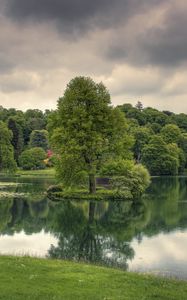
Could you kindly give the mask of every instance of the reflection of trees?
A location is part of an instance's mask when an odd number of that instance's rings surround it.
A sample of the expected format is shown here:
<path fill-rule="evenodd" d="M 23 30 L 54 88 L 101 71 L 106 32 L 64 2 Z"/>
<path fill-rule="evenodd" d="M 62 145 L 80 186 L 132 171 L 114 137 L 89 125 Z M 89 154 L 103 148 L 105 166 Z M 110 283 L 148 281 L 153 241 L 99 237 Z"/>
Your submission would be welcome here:
<path fill-rule="evenodd" d="M 168 231 L 180 227 L 186 228 L 187 224 L 187 217 L 186 202 L 179 202 L 186 199 L 187 191 L 186 178 L 163 178 L 155 178 L 147 194 L 143 197 L 142 201 L 136 203 L 130 202 L 111 202 L 106 205 L 102 203 L 90 203 L 88 208 L 84 202 L 80 204 L 74 202 L 70 203 L 60 203 L 58 213 L 55 217 L 57 226 L 53 228 L 55 235 L 60 239 L 57 247 L 52 246 L 48 254 L 52 257 L 87 261 L 112 266 L 118 266 L 126 269 L 128 260 L 133 258 L 134 252 L 130 245 L 131 241 L 135 236 L 140 243 L 144 235 L 153 235 L 163 231 Z"/>
<path fill-rule="evenodd" d="M 1 234 L 12 234 L 15 232 L 19 232 L 23 230 L 28 234 L 31 234 L 35 232 L 40 232 L 44 227 L 46 222 L 46 218 L 48 214 L 49 207 L 48 202 L 44 193 L 45 187 L 46 182 L 34 182 L 30 179 L 26 184 L 8 185 L 7 183 L 5 184 L 6 188 L 5 193 L 1 193 L 0 202 L 0 226 Z"/>
<path fill-rule="evenodd" d="M 148 225 L 144 230 L 148 235 L 153 235 L 160 232 L 164 231 L 168 232 L 176 228 L 186 228 L 187 226 L 187 178 L 171 177 L 161 177 L 159 178 L 155 178 L 152 183 L 148 192 L 144 197 L 145 200 L 149 208 L 151 214 L 150 221 Z"/>
<path fill-rule="evenodd" d="M 102 203 L 90 202 L 88 210 L 88 219 L 82 209 L 70 202 L 60 203 L 60 208 L 58 211 L 58 221 L 56 222 L 57 226 L 54 230 L 59 239 L 58 247 L 51 246 L 49 253 L 50 257 L 78 260 L 82 260 L 94 263 L 127 268 L 127 260 L 133 258 L 134 252 L 130 246 L 129 242 L 122 238 L 125 228 L 121 227 L 121 232 L 116 231 L 116 224 L 119 228 L 120 220 L 119 218 L 118 220 L 119 212 L 114 212 L 115 205 L 111 203 L 106 211 L 102 212 L 100 220 L 95 218 L 95 212 L 100 211 L 99 206 L 104 207 Z M 112 224 L 109 214 L 115 215 L 114 219 L 117 221 Z M 128 212 L 131 208 L 130 204 Z"/>
<path fill-rule="evenodd" d="M 133 258 L 134 252 L 130 244 L 134 236 L 141 242 L 143 235 L 151 236 L 161 232 L 166 232 L 171 231 L 178 227 L 183 228 L 187 227 L 187 178 L 166 178 L 155 178 L 152 183 L 147 193 L 141 201 L 135 203 L 131 202 L 90 202 L 86 201 L 82 202 L 61 202 L 56 204 L 47 200 L 43 191 L 45 188 L 38 185 L 35 192 L 33 183 L 22 187 L 18 185 L 15 189 L 11 188 L 16 193 L 9 198 L 3 197 L 0 198 L 0 230 L 1 234 L 12 234 L 23 230 L 28 234 L 40 232 L 43 228 L 46 232 L 52 232 L 58 239 L 58 243 L 57 247 L 51 246 L 48 254 L 52 257 L 67 259 L 80 260 L 104 265 L 121 267 L 125 269 L 129 260 Z"/>
<path fill-rule="evenodd" d="M 8 223 L 10 223 L 12 218 L 12 215 L 10 210 L 12 206 L 13 201 L 11 200 L 13 199 L 9 199 L 3 200 L 5 199 L 1 200 L 0 201 L 0 232 L 4 231 Z"/>
<path fill-rule="evenodd" d="M 49 209 L 48 200 L 45 198 L 41 198 L 40 201 L 29 201 L 29 210 L 31 217 L 32 217 L 36 219 L 43 219 L 47 217 L 49 213 Z"/>
<path fill-rule="evenodd" d="M 46 218 L 49 209 L 48 200 L 44 199 L 40 201 L 36 202 L 31 202 L 26 199 L 14 197 L 13 199 L 0 200 L 0 228 L 1 234 L 8 234 L 13 235 L 16 231 L 17 233 L 23 230 L 28 234 L 36 233 L 41 231 L 46 225 Z"/>

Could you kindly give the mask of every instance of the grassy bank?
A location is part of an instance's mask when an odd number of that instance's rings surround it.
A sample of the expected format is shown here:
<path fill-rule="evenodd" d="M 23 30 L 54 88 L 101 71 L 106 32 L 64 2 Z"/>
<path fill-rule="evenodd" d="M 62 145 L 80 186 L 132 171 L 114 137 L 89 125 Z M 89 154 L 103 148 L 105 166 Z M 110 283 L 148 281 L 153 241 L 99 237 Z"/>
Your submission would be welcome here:
<path fill-rule="evenodd" d="M 33 176 L 38 176 L 36 175 L 41 176 L 41 175 L 44 176 L 55 176 L 55 169 L 53 168 L 45 168 L 47 169 L 37 170 L 19 170 L 16 172 L 16 176 L 17 175 L 27 176 L 25 175 Z"/>
<path fill-rule="evenodd" d="M 106 299 L 115 300 L 119 299 L 130 300 L 187 300 L 187 282 L 178 281 L 155 277 L 124 272 L 117 270 L 75 263 L 51 260 L 46 260 L 31 258 L 0 257 L 0 299 L 7 300 L 25 300 L 29 299 L 36 300 L 75 300 L 91 299 L 95 300 Z"/>
<path fill-rule="evenodd" d="M 54 192 L 49 189 L 48 192 L 48 197 L 52 200 L 56 201 L 65 200 L 91 200 L 99 201 L 106 200 L 112 201 L 119 200 L 132 200 L 132 196 L 128 191 L 126 192 L 118 192 L 114 190 L 99 189 L 95 194 L 91 194 L 86 190 L 79 190 L 75 191 L 75 190 L 66 191 L 62 192 L 63 191 L 58 192 Z"/>
<path fill-rule="evenodd" d="M 0 172 L 0 176 L 53 176 L 54 178 L 55 174 L 55 169 L 53 168 L 45 168 L 47 169 L 37 170 L 25 170 L 19 169 L 14 173 L 13 174 L 8 172 Z"/>

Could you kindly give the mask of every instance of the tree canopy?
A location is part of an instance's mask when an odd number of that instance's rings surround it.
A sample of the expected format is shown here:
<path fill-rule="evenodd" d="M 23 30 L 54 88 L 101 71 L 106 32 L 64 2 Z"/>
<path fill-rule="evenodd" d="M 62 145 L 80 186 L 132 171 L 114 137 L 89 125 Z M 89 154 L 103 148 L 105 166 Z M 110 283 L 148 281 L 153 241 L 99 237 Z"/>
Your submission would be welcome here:
<path fill-rule="evenodd" d="M 89 179 L 89 189 L 90 193 L 95 193 L 96 189 L 95 178 L 96 174 L 106 160 L 110 157 L 129 155 L 129 150 L 131 146 L 131 140 L 127 136 L 127 125 L 123 114 L 117 109 L 111 106 L 110 96 L 105 86 L 101 83 L 97 84 L 91 78 L 83 77 L 76 77 L 68 84 L 63 97 L 59 99 L 58 105 L 58 109 L 51 121 L 53 125 L 49 125 L 51 132 L 51 140 L 59 156 L 59 166 L 58 171 L 65 185 L 71 185 L 74 180 L 83 173 L 87 175 Z"/>

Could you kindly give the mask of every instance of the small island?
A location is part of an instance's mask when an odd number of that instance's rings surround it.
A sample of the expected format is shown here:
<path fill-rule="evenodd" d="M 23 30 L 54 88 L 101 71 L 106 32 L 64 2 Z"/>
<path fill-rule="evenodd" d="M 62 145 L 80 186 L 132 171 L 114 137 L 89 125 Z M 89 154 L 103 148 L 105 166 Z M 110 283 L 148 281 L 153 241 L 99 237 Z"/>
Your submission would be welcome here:
<path fill-rule="evenodd" d="M 50 117 L 48 126 L 51 144 L 56 157 L 56 164 L 58 177 L 61 183 L 58 187 L 49 189 L 48 194 L 50 199 L 64 199 L 113 200 L 134 200 L 141 196 L 150 183 L 150 177 L 148 171 L 140 162 L 135 162 L 132 154 L 133 137 L 128 133 L 129 127 L 124 115 L 119 108 L 114 108 L 111 104 L 109 92 L 102 83 L 97 84 L 91 78 L 83 77 L 76 77 L 70 81 L 64 93 L 63 97 L 58 100 L 58 108 Z M 108 188 L 96 187 L 96 179 L 99 176 L 108 179 Z"/>

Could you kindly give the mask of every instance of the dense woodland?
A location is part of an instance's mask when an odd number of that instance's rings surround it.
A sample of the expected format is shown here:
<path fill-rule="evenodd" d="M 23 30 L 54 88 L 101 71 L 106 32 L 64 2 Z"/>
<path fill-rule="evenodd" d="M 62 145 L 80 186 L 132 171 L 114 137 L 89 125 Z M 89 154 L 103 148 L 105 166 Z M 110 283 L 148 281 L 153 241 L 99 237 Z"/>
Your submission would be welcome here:
<path fill-rule="evenodd" d="M 187 165 L 187 115 L 183 113 L 178 114 L 168 111 L 159 111 L 151 107 L 143 108 L 142 103 L 138 102 L 134 108 L 131 104 L 126 104 L 119 106 L 120 110 L 124 113 L 129 125 L 129 134 L 133 136 L 134 140 L 133 148 L 134 159 L 138 162 L 143 163 L 149 170 L 152 175 L 176 175 L 183 172 Z"/>
<path fill-rule="evenodd" d="M 49 150 L 48 133 L 46 129 L 47 125 L 47 121 L 50 111 L 46 110 L 45 112 L 35 109 L 32 110 L 30 109 L 25 112 L 13 108 L 9 109 L 3 108 L 1 105 L 0 110 L 0 143 L 1 147 L 0 154 L 0 170 L 10 170 L 11 172 L 15 171 L 17 167 L 21 167 L 24 169 L 41 169 L 46 167 L 45 159 L 49 156 L 46 150 Z"/>
<path fill-rule="evenodd" d="M 142 164 L 147 167 L 151 175 L 176 175 L 184 172 L 187 165 L 187 115 L 183 113 L 178 114 L 168 111 L 162 111 L 149 107 L 144 108 L 142 103 L 138 102 L 134 108 L 131 104 L 124 104 L 113 109 L 112 120 L 113 123 L 107 123 L 107 127 L 112 127 L 113 131 L 110 129 L 107 134 L 111 137 L 113 148 L 113 152 L 119 151 L 120 145 L 116 146 L 113 136 L 118 136 L 118 142 L 123 141 L 123 154 L 116 159 L 110 160 L 107 157 L 107 164 L 103 164 L 101 168 L 96 172 L 102 175 L 122 175 L 129 166 L 129 161 L 133 161 L 137 164 Z M 51 111 L 47 110 L 43 112 L 37 109 L 30 109 L 25 112 L 11 108 L 11 109 L 0 107 L 0 171 L 15 171 L 17 167 L 25 169 L 40 169 L 52 166 L 55 162 L 63 159 L 59 155 L 59 144 L 57 138 L 62 145 L 64 143 L 59 139 L 62 132 L 59 122 L 63 123 L 64 126 L 76 136 L 76 122 L 78 123 L 81 119 L 76 119 L 71 110 L 67 113 L 63 98 L 59 99 L 57 111 Z M 123 136 L 117 132 L 123 122 Z M 96 110 L 95 117 L 98 117 L 97 124 L 99 124 L 100 117 Z M 82 139 L 84 144 L 86 143 L 80 135 L 78 139 Z M 107 100 L 108 94 L 104 94 Z M 94 130 L 100 130 L 99 126 Z M 98 162 L 101 159 L 97 157 Z M 99 108 L 99 100 L 97 104 Z M 99 109 L 103 109 L 102 105 Z M 69 120 L 71 118 L 71 125 Z"/>

